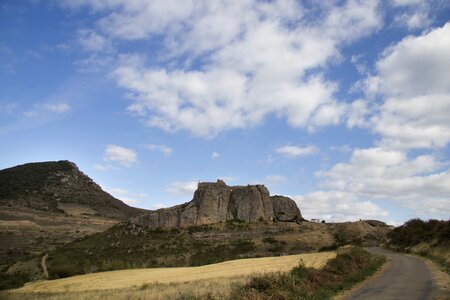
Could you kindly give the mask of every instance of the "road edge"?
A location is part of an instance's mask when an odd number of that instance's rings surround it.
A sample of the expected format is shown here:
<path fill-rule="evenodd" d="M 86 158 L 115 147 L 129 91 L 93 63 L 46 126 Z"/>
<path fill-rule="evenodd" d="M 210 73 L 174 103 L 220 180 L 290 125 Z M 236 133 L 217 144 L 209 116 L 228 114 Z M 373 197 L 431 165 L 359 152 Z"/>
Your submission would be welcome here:
<path fill-rule="evenodd" d="M 386 262 L 382 265 L 380 269 L 370 276 L 363 281 L 358 283 L 351 288 L 343 291 L 341 292 L 337 295 L 332 298 L 332 300 L 344 300 L 349 296 L 364 286 L 371 281 L 374 280 L 383 274 L 391 264 L 391 259 L 385 256 L 386 260 Z"/>
<path fill-rule="evenodd" d="M 436 287 L 438 291 L 437 295 L 433 295 L 433 299 L 440 300 L 450 299 L 450 275 L 445 272 L 441 270 L 440 266 L 430 258 L 416 255 L 412 255 L 417 257 L 423 261 L 428 269 L 433 278 L 433 283 Z"/>

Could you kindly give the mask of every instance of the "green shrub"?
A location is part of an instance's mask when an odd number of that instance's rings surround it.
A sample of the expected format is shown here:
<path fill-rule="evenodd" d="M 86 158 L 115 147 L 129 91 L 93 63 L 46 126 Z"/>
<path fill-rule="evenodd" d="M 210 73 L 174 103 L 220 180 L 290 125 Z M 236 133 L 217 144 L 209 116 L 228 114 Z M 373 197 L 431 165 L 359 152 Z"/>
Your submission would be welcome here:
<path fill-rule="evenodd" d="M 10 289 L 17 288 L 23 286 L 26 282 L 30 281 L 30 277 L 29 275 L 24 273 L 12 274 L 0 273 L 0 290 Z"/>
<path fill-rule="evenodd" d="M 385 258 L 371 254 L 361 248 L 355 247 L 339 254 L 333 259 L 328 262 L 323 269 L 319 270 L 305 267 L 302 263 L 288 273 L 263 275 L 251 278 L 248 284 L 237 288 L 231 294 L 231 299 L 325 299 L 329 299 L 338 292 L 351 286 L 372 274 L 385 262 Z"/>
<path fill-rule="evenodd" d="M 400 247 L 411 247 L 423 242 L 435 242 L 438 244 L 448 243 L 450 240 L 450 221 L 441 221 L 433 219 L 426 221 L 416 218 L 408 221 L 403 225 L 394 229 L 388 233 L 388 237 L 390 240 L 390 245 Z"/>

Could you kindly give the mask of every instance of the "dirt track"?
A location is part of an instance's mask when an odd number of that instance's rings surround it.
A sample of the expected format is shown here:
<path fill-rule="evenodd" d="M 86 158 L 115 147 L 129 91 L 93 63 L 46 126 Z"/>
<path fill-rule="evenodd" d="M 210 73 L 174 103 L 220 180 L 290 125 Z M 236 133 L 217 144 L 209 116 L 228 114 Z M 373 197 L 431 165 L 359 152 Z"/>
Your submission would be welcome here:
<path fill-rule="evenodd" d="M 404 299 L 411 300 L 418 299 L 422 300 L 427 299 L 433 299 L 439 292 L 431 274 L 423 261 L 416 257 L 386 250 L 378 248 L 369 248 L 372 253 L 385 255 L 391 260 L 384 273 L 363 285 L 358 289 L 345 298 L 345 300 L 350 300 L 363 299 L 367 300 L 374 299 L 378 300 L 381 299 L 385 300 L 392 299 L 400 300 Z"/>

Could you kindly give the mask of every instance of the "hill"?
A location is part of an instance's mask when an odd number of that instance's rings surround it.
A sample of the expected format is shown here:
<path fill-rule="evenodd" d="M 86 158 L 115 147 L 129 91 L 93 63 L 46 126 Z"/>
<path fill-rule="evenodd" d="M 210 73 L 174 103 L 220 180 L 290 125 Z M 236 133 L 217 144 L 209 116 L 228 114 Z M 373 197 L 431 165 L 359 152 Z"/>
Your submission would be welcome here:
<path fill-rule="evenodd" d="M 79 170 L 74 163 L 67 161 L 31 163 L 0 170 L 0 270 L 5 273 L 14 262 L 25 260 L 50 250 L 59 245 L 67 243 L 81 237 L 106 230 L 116 223 L 138 215 L 145 210 L 131 207 L 105 192 L 91 179 Z"/>
<path fill-rule="evenodd" d="M 102 190 L 93 180 L 80 171 L 74 163 L 67 161 L 52 162 L 30 163 L 6 169 L 0 170 L 0 205 L 14 208 L 17 207 L 24 207 L 40 211 L 60 213 L 69 213 L 75 209 L 84 210 L 86 214 L 92 214 L 119 219 L 126 219 L 137 215 L 143 212 L 143 210 L 131 207 Z"/>

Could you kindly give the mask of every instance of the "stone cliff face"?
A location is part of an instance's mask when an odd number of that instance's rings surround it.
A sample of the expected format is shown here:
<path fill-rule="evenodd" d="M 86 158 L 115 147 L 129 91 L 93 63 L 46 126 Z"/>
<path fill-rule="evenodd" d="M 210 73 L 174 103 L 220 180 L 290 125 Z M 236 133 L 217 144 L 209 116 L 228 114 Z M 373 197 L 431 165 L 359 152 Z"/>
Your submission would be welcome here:
<path fill-rule="evenodd" d="M 301 213 L 295 202 L 291 199 L 287 197 L 281 196 L 273 196 L 271 197 L 275 218 L 279 221 L 287 222 L 292 221 L 299 221 L 303 220 Z"/>
<path fill-rule="evenodd" d="M 163 228 L 195 226 L 223 222 L 230 220 L 240 220 L 246 222 L 269 221 L 297 221 L 302 220 L 300 212 L 294 201 L 286 197 L 277 196 L 271 197 L 266 187 L 262 185 L 234 186 L 227 186 L 223 181 L 219 180 L 215 183 L 199 183 L 198 187 L 194 194 L 193 200 L 185 204 L 176 206 L 170 208 L 157 210 L 144 214 L 132 219 L 134 223 L 154 228 L 159 227 Z"/>

